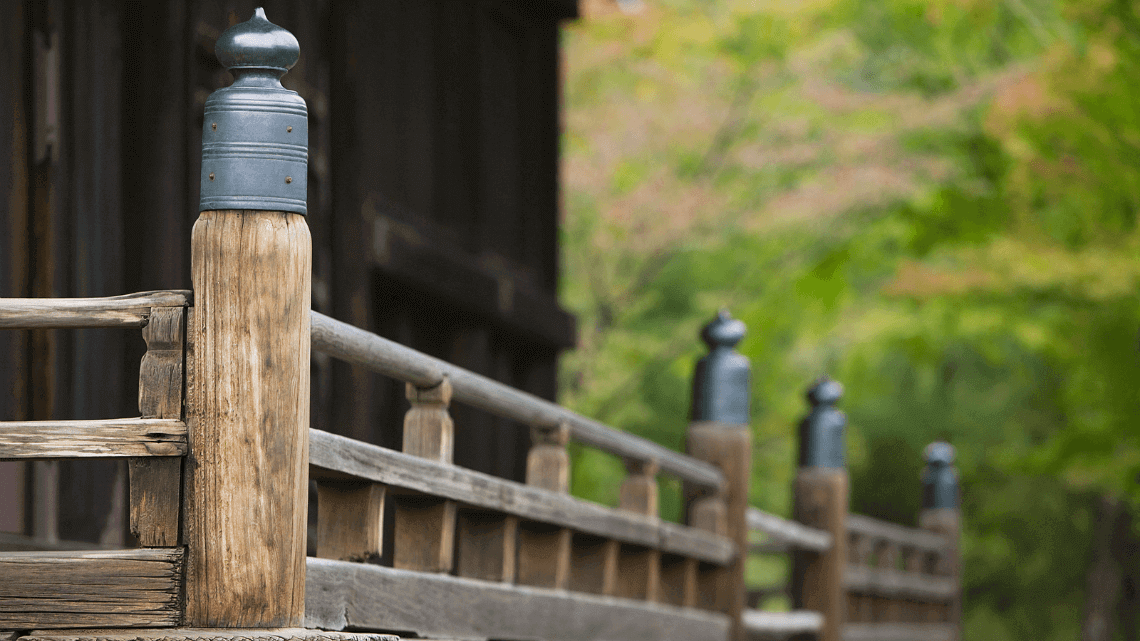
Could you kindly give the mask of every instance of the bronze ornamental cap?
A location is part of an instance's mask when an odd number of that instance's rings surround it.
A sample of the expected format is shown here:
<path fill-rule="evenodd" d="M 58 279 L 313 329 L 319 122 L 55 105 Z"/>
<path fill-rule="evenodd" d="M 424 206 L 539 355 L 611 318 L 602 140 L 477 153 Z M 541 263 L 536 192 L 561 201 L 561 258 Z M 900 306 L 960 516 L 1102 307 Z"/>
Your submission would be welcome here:
<path fill-rule="evenodd" d="M 288 31 L 268 21 L 263 9 L 258 8 L 251 20 L 231 26 L 216 40 L 215 51 L 218 59 L 234 76 L 234 84 L 213 92 L 206 102 L 203 134 L 200 210 L 267 210 L 306 214 L 308 137 L 306 103 L 297 93 L 283 87 L 279 80 L 299 59 L 299 46 L 295 37 Z"/>

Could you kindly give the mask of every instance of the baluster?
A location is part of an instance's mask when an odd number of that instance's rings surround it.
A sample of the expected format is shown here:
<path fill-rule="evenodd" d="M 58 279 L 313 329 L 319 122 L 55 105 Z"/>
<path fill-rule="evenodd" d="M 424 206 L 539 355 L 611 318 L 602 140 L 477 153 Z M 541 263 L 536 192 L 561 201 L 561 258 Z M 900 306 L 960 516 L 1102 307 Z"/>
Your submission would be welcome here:
<path fill-rule="evenodd" d="M 185 311 L 182 307 L 165 308 L 152 308 L 148 323 L 141 332 L 148 348 L 140 363 L 139 400 L 140 415 L 144 418 L 182 419 Z M 166 547 L 179 545 L 179 515 L 181 496 L 182 459 L 178 457 L 129 459 L 130 493 L 130 526 L 140 545 L 147 547 Z"/>
<path fill-rule="evenodd" d="M 453 565 L 456 521 L 456 503 L 450 500 L 420 495 L 407 494 L 394 497 L 395 515 L 393 550 L 393 565 L 397 568 L 428 572 L 450 573 Z M 453 456 L 453 423 L 448 410 L 452 395 L 451 383 L 445 378 L 440 384 L 429 388 L 420 388 L 408 383 L 406 387 L 406 396 L 411 405 L 405 416 L 403 438 L 403 452 L 450 464 Z"/>
<path fill-rule="evenodd" d="M 898 622 L 900 613 L 899 602 L 895 596 L 875 596 L 873 620 L 883 622 Z M 877 544 L 875 552 L 875 568 L 896 570 L 898 563 L 898 545 L 890 541 L 883 540 Z"/>
<path fill-rule="evenodd" d="M 192 231 L 191 254 L 194 312 L 188 331 L 192 368 L 187 407 L 189 449 L 184 471 L 184 535 L 187 547 L 184 624 L 191 627 L 298 627 L 304 624 L 309 408 L 311 276 L 312 250 L 306 219 L 307 117 L 304 99 L 280 85 L 279 78 L 296 63 L 300 49 L 294 36 L 269 22 L 259 8 L 254 17 L 223 32 L 214 49 L 234 77 L 233 85 L 214 92 L 207 101 L 204 121 L 200 213 Z"/>
<path fill-rule="evenodd" d="M 925 452 L 926 466 L 922 474 L 923 490 L 923 507 L 919 519 L 919 527 L 944 536 L 948 544 L 932 568 L 936 574 L 953 578 L 958 590 L 949 604 L 931 607 L 930 619 L 952 623 L 955 628 L 955 640 L 961 636 L 961 565 L 959 540 L 961 531 L 960 494 L 957 472 L 954 467 L 955 448 L 944 441 L 929 444 Z"/>
<path fill-rule="evenodd" d="M 699 589 L 711 608 L 727 614 L 733 626 L 730 638 L 740 641 L 746 636 L 740 620 L 745 604 L 744 565 L 749 543 L 746 516 L 751 476 L 750 387 L 750 365 L 748 359 L 735 351 L 735 346 L 743 339 L 746 329 L 741 321 L 733 319 L 725 309 L 702 330 L 701 336 L 710 352 L 697 363 L 693 385 L 692 422 L 688 431 L 687 452 L 694 457 L 716 465 L 725 476 L 726 484 L 722 494 L 701 499 L 688 492 L 689 505 L 687 511 L 691 525 L 702 527 L 725 528 L 721 532 L 735 543 L 738 553 L 727 566 L 700 572 Z"/>
<path fill-rule="evenodd" d="M 904 569 L 907 573 L 916 574 L 922 574 L 924 567 L 924 552 L 920 548 L 908 546 L 903 549 L 903 560 Z M 907 599 L 903 605 L 903 621 L 908 622 L 918 622 L 923 620 L 925 605 L 912 599 Z"/>
<path fill-rule="evenodd" d="M 846 521 L 849 486 L 845 463 L 844 430 L 847 418 L 833 406 L 842 398 L 842 385 L 824 376 L 815 382 L 806 395 L 813 408 L 801 423 L 799 431 L 800 443 L 799 464 L 794 493 L 794 515 L 796 521 L 830 532 L 834 542 L 832 548 L 822 553 L 798 551 L 793 556 L 793 598 L 796 608 L 818 611 L 825 620 L 818 636 L 818 641 L 839 641 L 844 615 L 844 599 L 843 573 L 847 557 Z"/>
<path fill-rule="evenodd" d="M 571 558 L 572 530 L 539 523 L 520 523 L 518 533 L 519 544 L 518 555 L 518 582 L 522 584 L 561 589 L 569 587 Z M 563 424 L 554 429 L 532 429 L 532 446 L 528 454 L 527 465 L 527 484 L 554 492 L 567 493 L 569 489 L 569 458 L 565 448 L 569 438 L 569 427 Z"/>
<path fill-rule="evenodd" d="M 629 598 L 655 601 L 659 600 L 660 564 L 660 550 L 628 545 L 622 545 L 619 552 L 617 595 Z M 658 489 L 656 479 L 658 468 L 657 462 L 630 460 L 625 461 L 627 475 L 620 489 L 620 509 L 656 518 L 658 513 Z"/>
<path fill-rule="evenodd" d="M 863 592 L 847 592 L 849 620 L 853 622 L 869 622 L 873 620 L 874 606 L 874 598 L 871 594 Z M 859 567 L 870 567 L 874 544 L 872 539 L 864 535 L 856 533 L 850 533 L 848 539 L 850 564 Z"/>

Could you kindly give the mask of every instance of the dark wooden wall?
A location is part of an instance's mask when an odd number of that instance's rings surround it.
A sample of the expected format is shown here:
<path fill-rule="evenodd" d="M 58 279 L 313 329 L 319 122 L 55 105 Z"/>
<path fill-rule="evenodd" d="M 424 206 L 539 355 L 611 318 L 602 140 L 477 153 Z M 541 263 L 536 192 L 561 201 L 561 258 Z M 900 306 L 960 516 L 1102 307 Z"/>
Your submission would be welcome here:
<path fill-rule="evenodd" d="M 345 2 L 265 1 L 270 20 L 294 32 L 301 44 L 301 60 L 284 81 L 307 100 L 310 112 L 309 221 L 314 243 L 313 308 L 542 396 L 554 397 L 556 354 L 575 343 L 574 319 L 558 306 L 558 21 L 574 14 L 573 0 L 388 0 Z M 213 56 L 213 41 L 228 25 L 251 16 L 255 1 L 0 1 L 0 194 L 0 296 L 104 296 L 151 289 L 189 288 L 189 233 L 197 212 L 200 134 L 205 98 L 230 80 Z M 135 416 L 138 362 L 144 344 L 135 332 L 0 332 L 0 419 Z M 390 447 L 400 446 L 403 385 L 317 356 L 314 360 L 312 425 Z M 25 498 L 21 529 L 31 533 L 34 520 L 57 518 L 60 536 L 91 541 L 120 537 L 122 470 L 118 463 L 90 462 L 26 468 L 27 487 L 60 494 L 55 516 L 28 508 L 41 498 Z M 522 478 L 528 434 L 526 430 L 464 407 L 456 407 L 456 463 L 510 478 Z M 49 90 L 53 51 L 58 91 Z"/>

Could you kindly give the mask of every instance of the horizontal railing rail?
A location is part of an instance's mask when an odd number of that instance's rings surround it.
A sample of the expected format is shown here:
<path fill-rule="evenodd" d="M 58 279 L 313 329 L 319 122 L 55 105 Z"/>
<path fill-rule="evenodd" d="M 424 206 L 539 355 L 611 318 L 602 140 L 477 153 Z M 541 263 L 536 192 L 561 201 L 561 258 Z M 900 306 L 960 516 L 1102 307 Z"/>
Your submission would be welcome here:
<path fill-rule="evenodd" d="M 184 307 L 192 304 L 192 292 L 185 290 L 162 290 L 111 297 L 93 298 L 0 298 L 0 329 L 36 329 L 144 327 L 150 318 L 152 307 Z"/>
<path fill-rule="evenodd" d="M 770 540 L 759 545 L 772 545 L 780 547 L 770 550 L 758 546 L 752 549 L 757 552 L 780 551 L 795 549 L 822 552 L 831 548 L 833 540 L 829 532 L 801 524 L 751 507 L 747 513 L 747 522 L 750 529 L 767 535 Z"/>
<path fill-rule="evenodd" d="M 581 533 L 659 549 L 664 552 L 692 557 L 705 562 L 723 564 L 735 555 L 735 547 L 731 540 L 705 531 L 602 506 L 566 495 L 373 445 L 310 428 L 310 476 L 318 481 L 349 477 L 370 480 L 390 486 L 454 500 L 465 505 L 513 515 L 528 520 L 569 528 Z"/>
<path fill-rule="evenodd" d="M 182 420 L 130 418 L 124 419 L 0 422 L 0 460 L 106 458 L 168 457 L 185 455 L 187 446 L 187 426 Z"/>
<path fill-rule="evenodd" d="M 820 613 L 811 611 L 770 612 L 751 609 L 746 609 L 742 616 L 743 627 L 751 638 L 762 639 L 784 639 L 798 635 L 818 634 L 823 624 L 823 618 Z"/>
<path fill-rule="evenodd" d="M 848 514 L 846 522 L 847 531 L 868 538 L 891 543 L 896 545 L 934 553 L 943 553 L 948 549 L 949 543 L 944 536 L 925 530 L 903 526 L 858 514 Z"/>
<path fill-rule="evenodd" d="M 382 374 L 408 382 L 420 387 L 433 387 L 442 383 L 445 378 L 450 382 L 456 401 L 535 427 L 555 428 L 566 424 L 574 440 L 625 458 L 655 463 L 663 471 L 700 487 L 716 490 L 723 488 L 725 481 L 723 473 L 713 465 L 674 451 L 648 440 L 617 430 L 550 402 L 448 363 L 314 311 L 311 326 L 313 349 Z"/>

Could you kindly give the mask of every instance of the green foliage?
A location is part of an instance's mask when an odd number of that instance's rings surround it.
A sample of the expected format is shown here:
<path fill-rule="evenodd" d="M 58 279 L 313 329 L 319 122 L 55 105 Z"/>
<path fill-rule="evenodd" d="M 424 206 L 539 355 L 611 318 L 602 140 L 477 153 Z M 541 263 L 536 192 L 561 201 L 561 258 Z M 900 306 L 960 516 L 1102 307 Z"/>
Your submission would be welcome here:
<path fill-rule="evenodd" d="M 659 1 L 637 16 L 588 19 L 567 31 L 567 137 L 564 301 L 580 316 L 581 347 L 563 360 L 563 399 L 577 410 L 675 448 L 683 443 L 692 365 L 702 352 L 696 332 L 723 305 L 748 324 L 749 334 L 739 348 L 753 361 L 753 505 L 787 515 L 796 423 L 806 408 L 801 395 L 810 380 L 827 371 L 846 385 L 853 510 L 903 523 L 916 522 L 922 448 L 933 439 L 949 439 L 958 448 L 965 512 L 966 639 L 1071 639 L 1078 635 L 1096 495 L 1114 495 L 1140 507 L 1140 433 L 1133 425 L 1140 402 L 1140 363 L 1137 356 L 1140 278 L 1140 18 L 1132 3 L 1070 0 L 825 0 L 802 3 Z M 575 454 L 574 493 L 614 504 L 621 465 L 595 452 Z M 748 576 L 757 583 L 777 583 L 786 566 L 753 561 Z M 665 485 L 665 516 L 679 517 L 678 487 Z"/>

